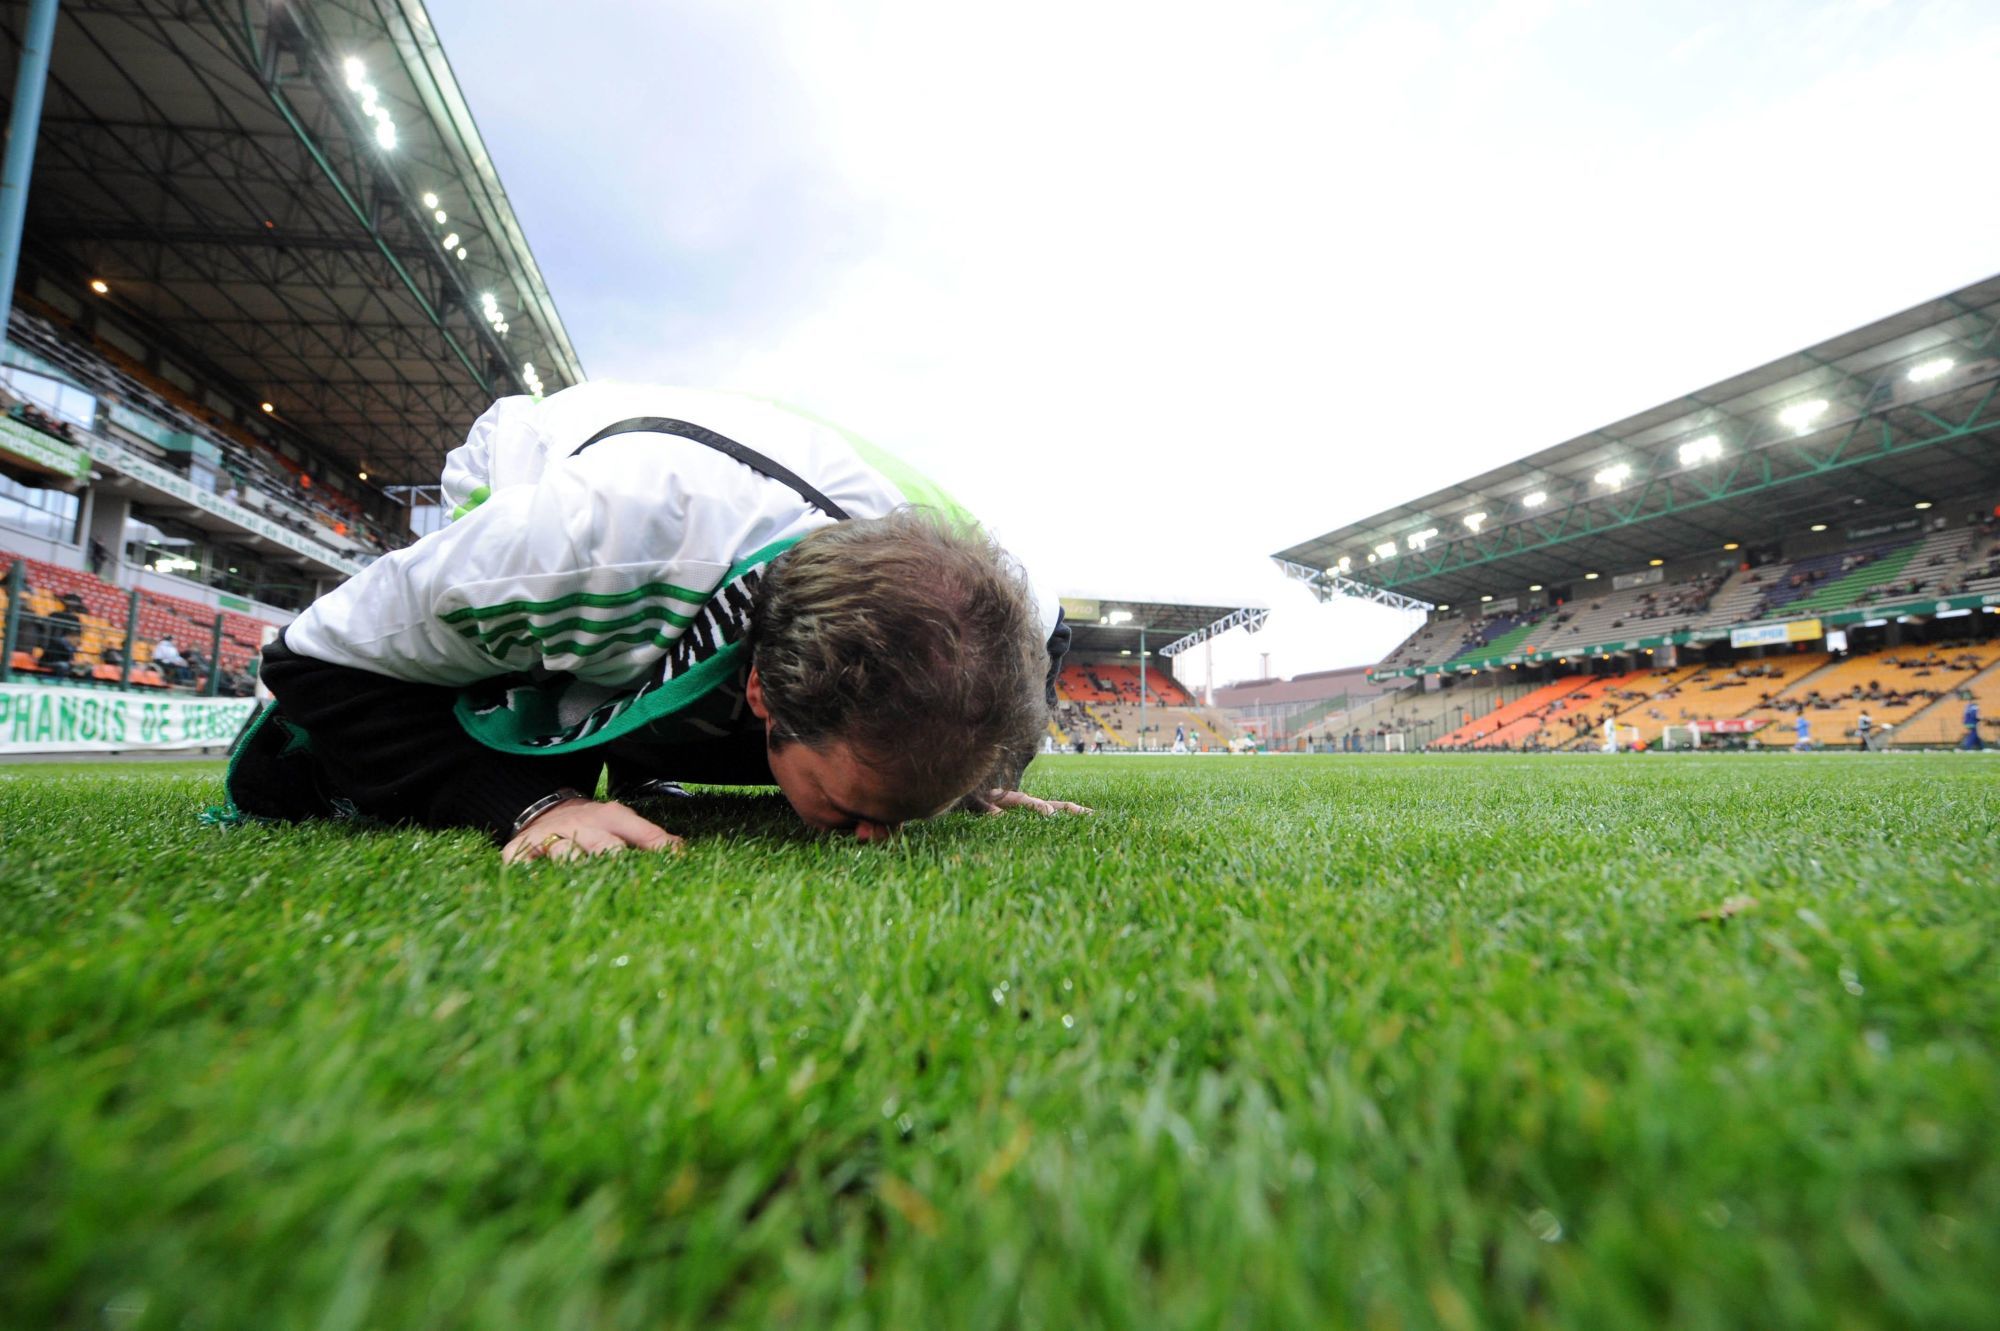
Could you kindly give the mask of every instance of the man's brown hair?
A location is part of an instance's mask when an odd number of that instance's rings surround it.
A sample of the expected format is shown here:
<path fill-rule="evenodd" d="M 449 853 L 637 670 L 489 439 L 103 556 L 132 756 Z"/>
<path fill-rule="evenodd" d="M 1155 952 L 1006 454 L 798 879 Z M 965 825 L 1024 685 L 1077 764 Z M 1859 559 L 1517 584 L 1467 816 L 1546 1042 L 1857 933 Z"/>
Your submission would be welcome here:
<path fill-rule="evenodd" d="M 815 530 L 773 562 L 759 589 L 754 614 L 754 657 L 773 725 L 772 744 L 846 742 L 864 762 L 893 773 L 911 790 L 944 802 L 1003 778 L 1014 756 L 1032 754 L 1048 716 L 1044 690 L 1049 661 L 1032 599 L 1019 566 L 980 528 L 924 510 L 905 508 L 879 519 L 852 520 Z"/>

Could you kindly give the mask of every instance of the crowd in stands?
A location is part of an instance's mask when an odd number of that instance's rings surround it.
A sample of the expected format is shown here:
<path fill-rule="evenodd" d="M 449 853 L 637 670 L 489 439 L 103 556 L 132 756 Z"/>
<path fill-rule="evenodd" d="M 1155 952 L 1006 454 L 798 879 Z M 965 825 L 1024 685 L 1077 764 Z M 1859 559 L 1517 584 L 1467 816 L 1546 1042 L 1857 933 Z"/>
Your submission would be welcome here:
<path fill-rule="evenodd" d="M 225 696 L 248 696 L 253 693 L 263 622 L 224 611 L 221 660 L 211 661 L 203 645 L 213 641 L 217 612 L 199 603 L 149 592 L 142 593 L 138 634 L 127 630 L 129 594 L 83 573 L 24 559 L 30 580 L 23 595 L 10 669 L 19 674 L 46 680 L 206 692 L 213 674 L 216 691 Z M 0 616 L 8 610 L 6 592 L 0 586 Z M 0 556 L 0 576 L 14 560 Z"/>
<path fill-rule="evenodd" d="M 66 443 L 75 444 L 75 436 L 69 423 L 50 417 L 38 406 L 17 396 L 0 385 L 0 402 L 4 402 L 6 414 L 12 420 Z"/>
<path fill-rule="evenodd" d="M 1814 711 L 1832 711 L 1859 702 L 1873 703 L 1884 709 L 1904 709 L 1936 701 L 1954 690 L 1920 686 L 1900 687 L 1896 682 L 1886 686 L 1878 679 L 1874 678 L 1829 695 L 1813 687 L 1794 697 L 1761 695 L 1760 704 L 1774 711 L 1794 715 Z M 1880 664 L 1908 674 L 1911 679 L 1930 678 L 1940 672 L 1952 674 L 1954 686 L 1958 677 L 1984 668 L 1986 663 L 1978 654 L 1962 652 L 1949 657 L 1933 649 L 1921 656 L 1888 654 L 1878 657 Z"/>

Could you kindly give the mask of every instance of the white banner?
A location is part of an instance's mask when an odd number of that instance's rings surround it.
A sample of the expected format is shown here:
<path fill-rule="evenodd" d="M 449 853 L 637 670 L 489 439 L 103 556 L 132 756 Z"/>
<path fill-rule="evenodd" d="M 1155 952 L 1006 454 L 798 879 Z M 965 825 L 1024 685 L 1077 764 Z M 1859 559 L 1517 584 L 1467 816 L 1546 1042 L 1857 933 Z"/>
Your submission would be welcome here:
<path fill-rule="evenodd" d="M 170 694 L 150 695 L 99 689 L 0 683 L 0 754 L 173 750 L 227 746 L 257 705 L 250 698 L 212 698 Z"/>

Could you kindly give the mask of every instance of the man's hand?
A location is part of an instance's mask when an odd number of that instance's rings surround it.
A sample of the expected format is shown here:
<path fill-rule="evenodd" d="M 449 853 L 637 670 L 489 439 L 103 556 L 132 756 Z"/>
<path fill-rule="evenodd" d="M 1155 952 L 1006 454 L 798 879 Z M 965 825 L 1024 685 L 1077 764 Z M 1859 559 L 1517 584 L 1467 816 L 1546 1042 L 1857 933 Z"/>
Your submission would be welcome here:
<path fill-rule="evenodd" d="M 1090 815 L 1095 811 L 1088 807 L 1065 801 L 1054 801 L 1038 799 L 1017 790 L 993 789 L 968 795 L 959 807 L 967 811 L 980 814 L 998 814 L 1012 808 L 1027 808 L 1045 816 L 1066 815 Z"/>
<path fill-rule="evenodd" d="M 685 843 L 619 802 L 578 799 L 560 803 L 538 816 L 504 846 L 501 856 L 505 864 L 537 859 L 566 859 L 602 854 L 616 854 L 628 848 L 680 851 Z"/>

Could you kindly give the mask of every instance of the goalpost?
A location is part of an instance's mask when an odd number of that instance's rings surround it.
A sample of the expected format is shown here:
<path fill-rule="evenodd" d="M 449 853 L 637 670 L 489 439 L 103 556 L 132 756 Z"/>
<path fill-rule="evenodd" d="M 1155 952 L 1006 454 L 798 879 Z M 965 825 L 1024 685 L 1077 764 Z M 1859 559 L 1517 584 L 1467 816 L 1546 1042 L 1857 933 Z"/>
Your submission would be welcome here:
<path fill-rule="evenodd" d="M 1384 735 L 1384 752 L 1407 752 L 1405 734 L 1401 732 L 1394 732 Z"/>
<path fill-rule="evenodd" d="M 1667 725 L 1663 731 L 1661 746 L 1663 751 L 1694 750 L 1701 748 L 1701 729 L 1695 725 L 1683 724 Z"/>

